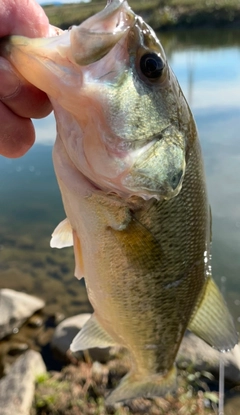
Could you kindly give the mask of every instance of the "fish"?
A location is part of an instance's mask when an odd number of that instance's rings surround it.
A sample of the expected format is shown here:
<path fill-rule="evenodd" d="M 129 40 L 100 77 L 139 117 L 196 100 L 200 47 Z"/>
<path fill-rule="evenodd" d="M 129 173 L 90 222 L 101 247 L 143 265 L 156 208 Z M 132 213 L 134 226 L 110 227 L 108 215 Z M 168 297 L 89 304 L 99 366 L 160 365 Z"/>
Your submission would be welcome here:
<path fill-rule="evenodd" d="M 100 12 L 80 24 L 51 38 L 30 39 L 22 36 L 12 36 L 2 41 L 1 52 L 28 81 L 48 94 L 54 110 L 57 128 L 57 136 L 53 151 L 53 162 L 67 217 L 53 231 L 51 246 L 57 248 L 73 246 L 75 257 L 75 275 L 78 279 L 85 278 L 87 294 L 95 312 L 70 345 L 73 352 L 90 348 L 119 345 L 127 349 L 131 357 L 131 369 L 105 400 L 108 405 L 140 397 L 149 398 L 175 392 L 177 384 L 176 356 L 186 329 L 190 330 L 212 347 L 225 353 L 238 343 L 238 336 L 230 313 L 219 289 L 212 278 L 211 259 L 211 214 L 208 199 L 202 154 L 196 125 L 187 101 L 169 64 L 160 41 L 151 27 L 130 8 L 126 0 L 113 0 Z"/>

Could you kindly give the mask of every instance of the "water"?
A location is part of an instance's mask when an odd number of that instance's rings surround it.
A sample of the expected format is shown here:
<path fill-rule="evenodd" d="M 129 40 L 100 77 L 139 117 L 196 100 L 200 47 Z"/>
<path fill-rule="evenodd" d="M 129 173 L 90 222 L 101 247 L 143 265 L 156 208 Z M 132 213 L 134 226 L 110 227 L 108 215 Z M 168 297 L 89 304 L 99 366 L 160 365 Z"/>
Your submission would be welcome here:
<path fill-rule="evenodd" d="M 237 323 L 240 323 L 240 146 L 240 32 L 227 30 L 219 32 L 193 32 L 161 35 L 170 63 L 174 70 L 193 111 L 198 127 L 205 163 L 210 203 L 212 208 L 213 224 L 213 275 L 220 286 L 221 277 L 226 277 L 226 299 Z M 0 159 L 0 224 L 1 228 L 0 245 L 0 285 L 23 290 L 45 297 L 51 307 L 60 308 L 67 314 L 72 314 L 89 308 L 83 286 L 73 276 L 73 259 L 71 249 L 59 251 L 50 249 L 49 242 L 51 233 L 60 220 L 65 218 L 51 160 L 52 145 L 55 135 L 55 122 L 51 115 L 47 119 L 35 122 L 37 133 L 37 143 L 25 157 L 15 160 Z"/>

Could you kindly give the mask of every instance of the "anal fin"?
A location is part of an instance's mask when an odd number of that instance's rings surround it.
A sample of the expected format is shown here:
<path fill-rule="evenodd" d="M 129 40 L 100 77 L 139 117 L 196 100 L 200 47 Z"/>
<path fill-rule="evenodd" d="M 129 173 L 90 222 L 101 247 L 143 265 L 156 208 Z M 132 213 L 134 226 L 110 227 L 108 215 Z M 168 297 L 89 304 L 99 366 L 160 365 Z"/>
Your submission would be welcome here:
<path fill-rule="evenodd" d="M 176 367 L 174 366 L 165 374 L 156 374 L 152 375 L 138 374 L 131 372 L 124 377 L 121 381 L 119 386 L 107 397 L 106 402 L 107 405 L 113 405 L 118 402 L 134 399 L 139 397 L 150 398 L 160 396 L 164 396 L 167 394 L 175 391 L 177 387 L 177 374 Z"/>
<path fill-rule="evenodd" d="M 231 350 L 238 342 L 238 337 L 233 320 L 221 293 L 219 289 L 211 277 L 206 282 L 203 292 L 195 308 L 195 310 L 191 318 L 188 328 L 191 331 L 211 346 L 222 352 Z"/>
<path fill-rule="evenodd" d="M 73 352 L 78 352 L 76 351 L 84 350 L 97 347 L 101 348 L 105 348 L 111 346 L 116 346 L 117 343 L 113 339 L 98 322 L 94 314 L 93 314 L 90 319 L 86 322 L 81 330 L 73 340 L 70 346 L 70 350 Z"/>

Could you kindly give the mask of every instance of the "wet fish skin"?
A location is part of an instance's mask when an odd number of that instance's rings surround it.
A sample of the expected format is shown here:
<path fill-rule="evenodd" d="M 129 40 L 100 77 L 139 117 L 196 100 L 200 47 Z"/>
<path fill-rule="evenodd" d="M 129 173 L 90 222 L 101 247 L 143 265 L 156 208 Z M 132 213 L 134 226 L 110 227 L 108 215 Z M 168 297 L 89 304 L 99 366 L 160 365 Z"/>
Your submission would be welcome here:
<path fill-rule="evenodd" d="M 56 247 L 63 247 L 73 243 L 76 263 L 76 276 L 85 278 L 89 299 L 96 312 L 73 342 L 72 350 L 120 344 L 130 351 L 132 358 L 132 370 L 107 400 L 108 404 L 136 397 L 161 395 L 176 388 L 175 358 L 186 328 L 190 329 L 211 345 L 221 350 L 231 349 L 238 341 L 232 319 L 220 293 L 211 278 L 210 255 L 211 223 L 201 151 L 194 120 L 176 79 L 168 65 L 163 49 L 152 29 L 130 11 L 126 2 L 114 1 L 101 14 L 75 28 L 74 36 L 65 33 L 59 38 L 43 40 L 23 40 L 15 37 L 9 40 L 7 51 L 10 60 L 27 79 L 48 93 L 54 107 L 58 130 L 58 135 L 54 149 L 54 165 L 65 209 L 68 219 L 54 232 L 51 244 Z M 148 79 L 139 71 L 141 58 L 145 53 L 158 53 L 164 64 L 163 74 L 155 82 Z M 122 22 L 116 36 L 111 36 L 118 21 Z M 104 44 L 100 47 L 98 41 L 99 32 L 103 33 Z M 29 65 L 34 62 L 35 73 L 29 73 Z M 107 33 L 104 28 L 106 21 L 109 27 Z M 86 50 L 86 39 L 91 39 Z M 84 36 L 81 44 L 81 35 L 84 31 Z"/>
<path fill-rule="evenodd" d="M 146 198 L 157 197 L 171 198 L 180 191 L 184 175 L 187 140 L 186 122 L 180 123 L 181 117 L 186 120 L 191 117 L 185 100 L 167 63 L 163 49 L 152 30 L 128 8 L 126 1 L 120 2 L 114 1 L 106 9 L 105 15 L 101 14 L 99 21 L 94 16 L 91 24 L 91 19 L 58 37 L 45 39 L 29 39 L 13 36 L 5 49 L 6 54 L 12 62 L 31 83 L 48 93 L 54 107 L 60 134 L 69 138 L 64 140 L 67 153 L 77 168 L 89 179 L 94 182 L 105 192 L 113 191 L 125 198 L 134 195 Z M 158 53 L 164 63 L 164 70 L 155 87 L 153 83 L 139 77 L 139 61 L 141 54 L 149 53 L 150 46 Z M 87 36 L 93 46 L 88 48 L 88 61 L 94 60 L 98 62 L 83 67 L 79 63 L 79 55 L 84 54 L 83 65 L 86 61 L 85 45 Z M 100 48 L 105 49 L 116 42 L 105 58 L 99 60 Z M 112 32 L 100 31 L 101 25 L 106 26 L 106 21 Z M 137 62 L 133 62 L 134 52 L 134 44 L 139 48 L 135 52 Z M 99 42 L 99 32 L 106 43 Z M 69 137 L 69 127 L 74 134 Z M 153 153 L 158 154 L 154 161 Z M 96 44 L 99 47 L 96 54 Z M 61 88 L 58 87 L 61 78 Z M 146 152 L 149 157 L 143 157 Z"/>

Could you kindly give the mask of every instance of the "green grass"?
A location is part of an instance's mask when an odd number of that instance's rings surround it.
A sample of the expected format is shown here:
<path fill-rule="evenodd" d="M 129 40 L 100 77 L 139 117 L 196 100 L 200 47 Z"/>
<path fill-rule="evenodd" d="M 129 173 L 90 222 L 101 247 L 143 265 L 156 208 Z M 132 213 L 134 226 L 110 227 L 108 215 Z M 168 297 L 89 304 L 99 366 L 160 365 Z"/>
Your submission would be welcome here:
<path fill-rule="evenodd" d="M 214 415 L 217 407 L 218 399 L 218 394 L 209 390 L 206 381 L 206 375 L 196 372 L 185 370 L 179 370 L 178 381 L 179 386 L 175 396 L 168 395 L 166 398 L 156 398 L 151 400 L 143 399 L 135 399 L 123 405 L 117 405 L 113 407 L 106 408 L 104 399 L 111 389 L 116 387 L 122 376 L 129 370 L 129 362 L 126 355 L 120 360 L 116 358 L 103 365 L 97 363 L 97 371 L 95 364 L 88 363 L 81 361 L 74 365 L 68 365 L 59 373 L 50 374 L 37 380 L 35 398 L 31 414 L 36 415 L 143 415 Z"/>

